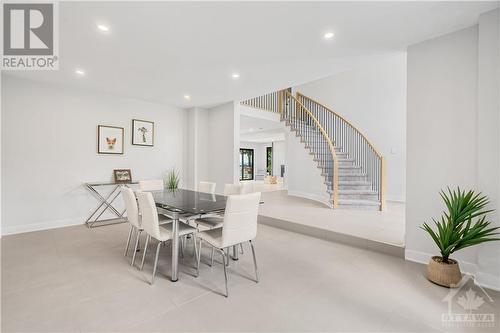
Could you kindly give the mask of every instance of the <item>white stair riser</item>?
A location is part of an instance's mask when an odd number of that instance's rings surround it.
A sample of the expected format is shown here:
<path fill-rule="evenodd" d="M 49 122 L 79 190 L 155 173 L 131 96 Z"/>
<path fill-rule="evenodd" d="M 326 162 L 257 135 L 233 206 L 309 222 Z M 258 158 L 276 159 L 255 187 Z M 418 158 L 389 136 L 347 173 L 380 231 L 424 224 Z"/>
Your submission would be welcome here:
<path fill-rule="evenodd" d="M 338 188 L 340 190 L 371 190 L 371 185 L 369 184 L 362 185 L 360 184 L 344 185 L 340 185 L 339 183 Z"/>
<path fill-rule="evenodd" d="M 340 182 L 341 181 L 364 181 L 366 180 L 366 176 L 364 175 L 359 175 L 353 174 L 345 175 L 339 174 L 338 178 Z"/>
<path fill-rule="evenodd" d="M 336 208 L 340 209 L 357 210 L 372 211 L 376 211 L 380 210 L 380 206 L 365 205 L 361 204 L 355 205 L 347 205 L 339 203 L 338 207 Z"/>
<path fill-rule="evenodd" d="M 338 197 L 339 199 L 356 200 L 371 200 L 376 201 L 378 198 L 377 194 L 350 194 L 352 193 L 346 194 L 340 192 L 338 193 Z"/>
<path fill-rule="evenodd" d="M 347 175 L 360 174 L 360 168 L 340 168 L 339 166 L 339 175 Z"/>

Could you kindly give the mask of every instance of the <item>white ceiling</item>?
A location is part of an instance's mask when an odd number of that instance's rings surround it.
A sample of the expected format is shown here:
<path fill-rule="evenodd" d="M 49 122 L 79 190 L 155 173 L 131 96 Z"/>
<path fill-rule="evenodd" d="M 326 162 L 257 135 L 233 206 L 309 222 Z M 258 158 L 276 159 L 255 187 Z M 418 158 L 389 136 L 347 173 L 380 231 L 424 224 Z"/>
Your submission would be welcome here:
<path fill-rule="evenodd" d="M 276 141 L 280 141 L 285 139 L 285 127 L 283 123 L 279 121 L 274 121 L 266 119 L 240 115 L 240 141 L 249 142 L 262 143 L 266 143 Z"/>
<path fill-rule="evenodd" d="M 257 95 L 277 89 L 313 80 L 345 69 L 370 56 L 405 50 L 408 45 L 475 24 L 480 13 L 498 7 L 498 2 L 471 2 L 254 2 L 71 2 L 60 2 L 60 71 L 17 71 L 9 74 L 36 80 L 52 82 L 184 107 L 210 105 Z M 104 34 L 96 29 L 96 23 L 107 24 L 111 32 Z M 322 40 L 323 33 L 332 30 L 336 36 L 330 41 Z M 77 67 L 86 70 L 86 77 L 77 77 L 74 72 Z M 242 76 L 236 81 L 230 77 L 234 71 Z M 190 101 L 183 100 L 186 93 L 192 97 Z"/>

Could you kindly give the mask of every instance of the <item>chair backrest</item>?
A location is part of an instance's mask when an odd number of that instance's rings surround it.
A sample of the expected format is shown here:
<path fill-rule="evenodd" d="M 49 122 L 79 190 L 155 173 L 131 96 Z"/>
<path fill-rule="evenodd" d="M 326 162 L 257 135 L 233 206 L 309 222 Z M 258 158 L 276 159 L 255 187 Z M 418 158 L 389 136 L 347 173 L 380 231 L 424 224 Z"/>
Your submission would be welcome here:
<path fill-rule="evenodd" d="M 224 189 L 224 195 L 228 196 L 231 195 L 235 195 L 240 194 L 241 188 L 242 187 L 238 184 L 225 184 Z"/>
<path fill-rule="evenodd" d="M 162 179 L 155 179 L 153 180 L 145 180 L 139 181 L 139 189 L 142 191 L 162 191 L 164 188 L 164 183 Z"/>
<path fill-rule="evenodd" d="M 138 199 L 139 209 L 141 216 L 142 227 L 148 234 L 154 238 L 159 239 L 160 237 L 158 214 L 154 200 L 153 195 L 149 192 L 142 192 L 138 191 L 136 194 Z"/>
<path fill-rule="evenodd" d="M 229 196 L 227 200 L 222 230 L 222 247 L 226 247 L 254 239 L 257 233 L 257 223 L 258 211 L 261 194 L 260 192 L 250 193 L 251 194 L 233 195 Z"/>
<path fill-rule="evenodd" d="M 240 184 L 241 188 L 240 190 L 240 194 L 244 194 L 253 193 L 254 191 L 254 183 L 250 181 L 251 182 L 241 182 Z"/>
<path fill-rule="evenodd" d="M 135 194 L 134 194 L 133 190 L 125 186 L 122 186 L 121 191 L 122 197 L 125 205 L 127 216 L 128 221 L 133 225 L 138 228 L 141 226 L 141 222 L 139 218 L 139 212 Z"/>
<path fill-rule="evenodd" d="M 216 183 L 203 181 L 200 181 L 198 188 L 198 191 L 201 192 L 205 193 L 214 194 L 215 193 Z"/>

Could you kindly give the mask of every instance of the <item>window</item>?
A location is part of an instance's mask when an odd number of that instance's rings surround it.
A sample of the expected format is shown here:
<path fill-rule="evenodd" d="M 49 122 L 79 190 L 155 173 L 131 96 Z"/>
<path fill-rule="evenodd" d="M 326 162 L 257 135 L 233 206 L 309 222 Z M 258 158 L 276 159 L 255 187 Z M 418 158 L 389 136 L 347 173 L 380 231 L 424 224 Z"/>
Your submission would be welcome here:
<path fill-rule="evenodd" d="M 272 176 L 273 174 L 272 160 L 273 158 L 273 148 L 271 147 L 267 147 L 266 150 L 266 168 L 267 174 Z"/>
<path fill-rule="evenodd" d="M 241 148 L 240 151 L 240 180 L 253 180 L 254 178 L 254 150 L 252 149 L 245 149 Z"/>

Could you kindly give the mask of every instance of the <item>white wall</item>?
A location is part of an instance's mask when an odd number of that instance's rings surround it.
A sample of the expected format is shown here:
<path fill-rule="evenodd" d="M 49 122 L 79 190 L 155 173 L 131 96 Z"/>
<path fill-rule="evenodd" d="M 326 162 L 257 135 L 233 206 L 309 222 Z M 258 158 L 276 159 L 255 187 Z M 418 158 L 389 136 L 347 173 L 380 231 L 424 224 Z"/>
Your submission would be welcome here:
<path fill-rule="evenodd" d="M 477 125 L 478 137 L 477 148 L 478 188 L 490 198 L 492 208 L 497 210 L 489 215 L 497 227 L 500 225 L 500 135 L 500 34 L 500 8 L 481 15 L 479 19 L 478 42 L 478 100 L 477 104 L 478 110 Z M 487 285 L 495 285 L 500 289 L 500 242 L 483 245 L 477 253 L 478 274 L 477 279 Z"/>
<path fill-rule="evenodd" d="M 2 234 L 83 223 L 97 202 L 83 187 L 81 183 L 91 181 L 111 181 L 113 169 L 130 168 L 134 179 L 162 178 L 168 169 L 175 167 L 182 171 L 184 166 L 183 153 L 184 111 L 173 107 L 103 94 L 99 94 L 43 83 L 43 84 L 7 76 L 2 73 L 2 209 Z M 97 128 L 99 124 L 125 127 L 124 155 L 99 155 L 96 150 Z M 132 146 L 130 132 L 132 118 L 155 121 L 155 147 Z"/>
<path fill-rule="evenodd" d="M 492 200 L 491 208 L 498 209 L 500 183 L 498 177 L 500 150 L 499 130 L 498 39 L 498 13 L 480 17 L 479 26 L 475 26 L 414 45 L 408 48 L 408 125 L 407 149 L 406 256 L 409 260 L 427 262 L 431 255 L 438 254 L 438 250 L 428 235 L 418 228 L 421 224 L 441 215 L 444 206 L 438 194 L 439 190 L 449 186 L 453 188 L 459 185 L 464 189 L 471 188 L 488 194 Z M 459 260 L 463 271 L 475 274 L 477 283 L 500 290 L 500 269 L 498 244 L 484 244 L 457 252 L 453 257 Z M 498 225 L 498 212 L 490 216 Z"/>
<path fill-rule="evenodd" d="M 286 159 L 285 182 L 287 186 L 289 195 L 297 196 L 314 200 L 324 203 L 329 205 L 330 197 L 327 192 L 327 187 L 324 183 L 325 179 L 321 174 L 321 169 L 317 167 L 317 163 L 313 161 L 313 157 L 309 154 L 309 150 L 304 148 L 304 143 L 300 143 L 300 138 L 296 136 L 294 132 L 287 131 L 286 138 Z"/>
<path fill-rule="evenodd" d="M 361 130 L 364 135 L 370 140 L 386 159 L 387 174 L 387 191 L 386 195 L 388 200 L 405 201 L 406 131 L 406 53 L 397 53 L 385 56 L 374 57 L 372 61 L 348 71 L 322 79 L 294 87 L 294 91 L 298 91 L 318 101 L 343 116 Z"/>
<path fill-rule="evenodd" d="M 279 177 L 281 176 L 281 165 L 285 165 L 285 179 L 286 177 L 286 141 L 284 140 L 282 141 L 275 141 L 272 143 L 273 151 L 273 175 Z"/>
<path fill-rule="evenodd" d="M 187 158 L 185 181 L 183 188 L 194 190 L 196 190 L 199 182 L 209 179 L 209 159 L 208 124 L 208 111 L 200 108 L 192 108 L 187 110 L 186 109 L 185 139 L 187 150 L 186 148 L 185 154 Z"/>

